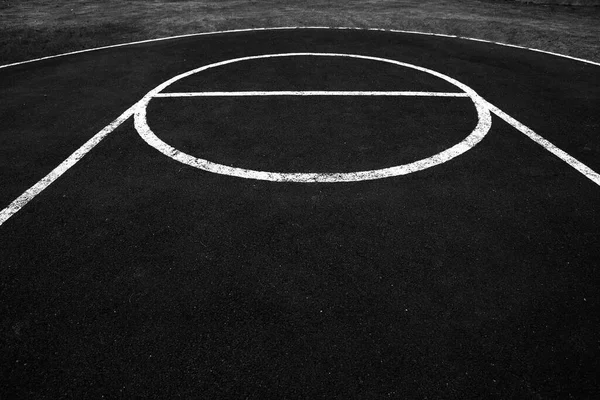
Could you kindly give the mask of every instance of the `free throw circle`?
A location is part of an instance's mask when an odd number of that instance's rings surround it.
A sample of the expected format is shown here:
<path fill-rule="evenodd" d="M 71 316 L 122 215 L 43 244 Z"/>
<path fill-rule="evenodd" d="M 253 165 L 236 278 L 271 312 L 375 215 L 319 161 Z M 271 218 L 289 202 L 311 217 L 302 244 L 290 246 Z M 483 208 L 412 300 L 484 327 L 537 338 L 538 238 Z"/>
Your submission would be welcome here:
<path fill-rule="evenodd" d="M 407 174 L 429 168 L 446 162 L 464 153 L 479 143 L 488 132 L 491 126 L 491 115 L 486 102 L 472 89 L 466 85 L 446 75 L 423 67 L 394 60 L 370 56 L 338 53 L 279 53 L 244 57 L 232 59 L 211 64 L 183 73 L 163 83 L 146 94 L 136 105 L 135 120 L 135 127 L 142 138 L 150 145 L 169 157 L 184 164 L 210 172 L 243 178 L 281 182 L 318 183 L 350 182 L 379 179 Z M 343 57 L 383 62 L 424 72 L 447 81 L 461 90 L 456 96 L 464 95 L 471 99 L 477 111 L 478 121 L 472 132 L 460 142 L 449 148 L 431 156 L 409 163 L 381 169 L 339 173 L 333 172 L 322 172 L 295 173 L 260 171 L 235 167 L 216 163 L 184 153 L 161 140 L 151 129 L 148 124 L 146 115 L 149 102 L 155 97 L 159 96 L 163 90 L 172 84 L 188 76 L 213 68 L 233 63 L 266 58 L 295 57 L 300 56 L 327 57 Z"/>

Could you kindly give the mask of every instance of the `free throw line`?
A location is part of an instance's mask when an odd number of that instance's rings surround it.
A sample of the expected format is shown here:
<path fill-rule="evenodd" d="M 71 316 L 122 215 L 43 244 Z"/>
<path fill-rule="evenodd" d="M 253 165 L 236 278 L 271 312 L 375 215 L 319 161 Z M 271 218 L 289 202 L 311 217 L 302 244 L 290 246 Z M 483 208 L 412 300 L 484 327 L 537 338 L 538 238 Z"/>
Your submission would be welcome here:
<path fill-rule="evenodd" d="M 227 97 L 264 96 L 411 96 L 434 97 L 468 97 L 469 95 L 463 92 L 434 92 L 412 91 L 246 91 L 220 92 L 187 92 L 165 93 L 157 93 L 152 97 Z"/>

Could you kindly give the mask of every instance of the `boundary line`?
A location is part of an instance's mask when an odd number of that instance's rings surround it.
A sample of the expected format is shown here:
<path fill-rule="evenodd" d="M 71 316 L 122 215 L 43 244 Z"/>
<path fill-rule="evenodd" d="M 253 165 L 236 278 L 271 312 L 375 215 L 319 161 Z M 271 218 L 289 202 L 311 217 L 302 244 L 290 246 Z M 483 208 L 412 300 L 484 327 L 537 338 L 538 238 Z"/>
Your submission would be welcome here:
<path fill-rule="evenodd" d="M 338 27 L 312 26 L 292 26 L 290 27 L 279 27 L 251 28 L 204 32 L 172 36 L 117 44 L 69 52 L 18 62 L 2 65 L 0 65 L 0 69 L 61 57 L 100 50 L 147 43 L 176 39 L 210 35 L 233 33 L 261 31 L 291 30 L 308 29 L 352 30 L 367 31 L 374 31 L 442 37 L 451 38 L 474 41 L 527 50 L 552 55 L 577 61 L 593 65 L 600 66 L 600 62 L 593 61 L 549 51 L 517 45 L 482 39 L 446 34 L 392 29 L 376 28 Z"/>

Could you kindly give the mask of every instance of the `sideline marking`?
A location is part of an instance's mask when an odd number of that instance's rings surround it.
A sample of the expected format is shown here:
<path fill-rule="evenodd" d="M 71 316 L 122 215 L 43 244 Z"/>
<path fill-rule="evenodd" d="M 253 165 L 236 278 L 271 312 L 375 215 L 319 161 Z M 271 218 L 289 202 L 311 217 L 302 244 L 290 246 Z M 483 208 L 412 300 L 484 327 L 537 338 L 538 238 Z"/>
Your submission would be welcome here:
<path fill-rule="evenodd" d="M 434 97 L 469 97 L 468 93 L 452 92 L 431 92 L 409 91 L 241 91 L 239 92 L 185 92 L 163 93 L 159 93 L 153 96 L 156 97 L 231 97 L 260 96 L 411 96 Z"/>
<path fill-rule="evenodd" d="M 0 69 L 30 63 L 66 56 L 119 47 L 162 41 L 191 37 L 213 35 L 232 33 L 239 33 L 259 31 L 293 30 L 312 29 L 347 30 L 372 31 L 409 34 L 429 36 L 451 38 L 474 41 L 519 49 L 527 50 L 551 55 L 573 60 L 593 65 L 600 66 L 599 62 L 539 49 L 494 41 L 490 40 L 437 33 L 415 31 L 375 28 L 343 27 L 307 26 L 289 26 L 287 27 L 279 27 L 251 28 L 204 32 L 149 39 L 99 47 L 75 51 L 23 61 L 2 65 L 0 65 Z"/>
<path fill-rule="evenodd" d="M 36 196 L 40 193 L 80 160 L 101 141 L 125 121 L 134 114 L 137 103 L 128 109 L 116 119 L 97 133 L 43 178 L 23 193 L 0 212 L 0 226 L 13 215 L 19 211 L 23 207 Z"/>
<path fill-rule="evenodd" d="M 147 93 L 137 107 L 134 118 L 136 130 L 147 143 L 168 157 L 187 165 L 210 172 L 243 178 L 281 182 L 318 183 L 351 182 L 378 179 L 408 174 L 441 164 L 466 152 L 482 140 L 491 127 L 491 115 L 485 101 L 474 90 L 462 83 L 439 72 L 415 65 L 378 57 L 340 53 L 306 53 L 282 53 L 243 57 L 222 61 L 197 68 L 174 77 Z M 180 97 L 186 93 L 161 93 L 170 85 L 184 78 L 212 68 L 238 62 L 269 58 L 298 57 L 298 56 L 321 57 L 341 57 L 383 62 L 424 72 L 447 81 L 463 91 L 450 93 L 451 97 L 470 97 L 474 104 L 478 115 L 477 125 L 467 137 L 457 144 L 441 152 L 417 161 L 388 168 L 345 173 L 290 173 L 259 171 L 234 167 L 216 163 L 184 153 L 161 140 L 151 129 L 148 124 L 146 115 L 148 103 L 155 97 Z M 219 95 L 241 93 L 245 96 L 251 96 L 255 93 L 262 95 L 277 95 L 281 94 L 302 95 L 306 93 L 320 95 L 362 93 L 382 93 L 380 92 L 366 92 L 288 91 L 275 91 L 271 92 L 220 92 Z M 391 93 L 418 94 L 428 96 L 440 92 L 386 92 Z M 204 94 L 200 93 L 188 93 L 191 96 Z"/>

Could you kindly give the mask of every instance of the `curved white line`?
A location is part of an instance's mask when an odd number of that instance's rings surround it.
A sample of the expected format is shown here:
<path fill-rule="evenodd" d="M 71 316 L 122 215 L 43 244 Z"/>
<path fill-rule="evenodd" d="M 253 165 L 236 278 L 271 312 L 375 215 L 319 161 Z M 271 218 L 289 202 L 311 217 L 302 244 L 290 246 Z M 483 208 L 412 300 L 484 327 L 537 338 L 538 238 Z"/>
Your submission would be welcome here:
<path fill-rule="evenodd" d="M 168 157 L 187 165 L 210 172 L 243 178 L 280 182 L 319 183 L 349 182 L 379 179 L 407 174 L 422 170 L 444 163 L 466 152 L 482 140 L 491 127 L 491 116 L 486 103 L 475 91 L 466 85 L 441 73 L 419 66 L 385 58 L 352 54 L 338 53 L 305 53 L 284 53 L 242 57 L 206 65 L 186 72 L 174 77 L 158 86 L 146 94 L 138 104 L 134 118 L 135 127 L 142 138 L 150 145 Z M 291 57 L 295 56 L 340 57 L 362 59 L 383 62 L 413 69 L 433 75 L 450 83 L 462 90 L 474 103 L 478 116 L 478 121 L 476 127 L 467 137 L 457 144 L 441 152 L 414 162 L 383 169 L 343 173 L 290 173 L 259 171 L 227 166 L 192 156 L 176 149 L 163 141 L 155 135 L 147 123 L 146 112 L 148 103 L 170 85 L 181 79 L 206 70 L 228 64 L 257 59 Z"/>
<path fill-rule="evenodd" d="M 130 42 L 123 43 L 64 53 L 18 62 L 2 65 L 0 65 L 0 69 L 61 57 L 100 50 L 140 44 L 191 37 L 222 34 L 233 33 L 261 31 L 291 30 L 310 29 L 349 30 L 372 31 L 376 31 L 430 36 L 451 38 L 474 41 L 527 50 L 551 55 L 569 59 L 593 65 L 600 66 L 600 62 L 593 61 L 549 51 L 483 39 L 436 33 L 413 31 L 389 29 L 377 28 L 334 27 L 315 26 L 299 26 L 295 27 L 277 27 L 255 28 L 239 29 L 219 31 L 204 32 L 180 35 Z"/>

